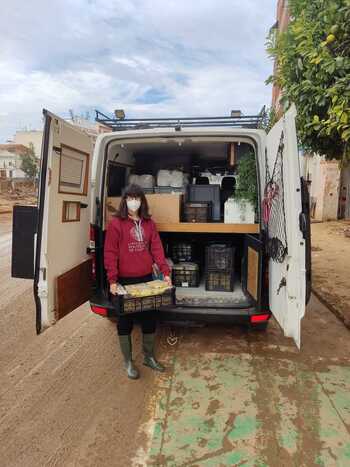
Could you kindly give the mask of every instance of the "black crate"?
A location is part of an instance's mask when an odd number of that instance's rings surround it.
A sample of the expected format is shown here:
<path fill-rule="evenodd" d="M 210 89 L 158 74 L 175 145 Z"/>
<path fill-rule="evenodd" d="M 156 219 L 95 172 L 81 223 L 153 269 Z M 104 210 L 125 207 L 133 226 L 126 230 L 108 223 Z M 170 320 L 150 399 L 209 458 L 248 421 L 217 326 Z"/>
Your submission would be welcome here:
<path fill-rule="evenodd" d="M 219 271 L 217 272 L 224 271 L 228 272 L 234 269 L 234 258 L 235 248 L 230 245 L 226 244 L 214 244 L 206 246 L 206 260 L 205 264 L 206 266 L 206 270 Z"/>
<path fill-rule="evenodd" d="M 210 203 L 211 206 L 210 219 L 216 221 L 220 221 L 221 219 L 220 191 L 220 185 L 188 185 L 188 202 L 199 203 L 205 202 Z"/>
<path fill-rule="evenodd" d="M 185 222 L 198 223 L 207 223 L 211 216 L 210 213 L 210 207 L 211 207 L 210 203 L 185 203 L 184 208 L 184 218 Z"/>
<path fill-rule="evenodd" d="M 186 263 L 182 263 L 184 264 L 174 266 L 172 273 L 172 282 L 175 287 L 198 287 L 200 282 L 199 269 L 198 265 L 193 263 L 190 265 L 186 265 Z"/>
<path fill-rule="evenodd" d="M 171 257 L 174 263 L 183 262 L 193 262 L 194 260 L 194 246 L 192 243 L 186 242 L 177 242 L 172 244 L 171 249 Z"/>
<path fill-rule="evenodd" d="M 142 297 L 133 297 L 129 296 L 121 295 L 112 296 L 112 302 L 115 308 L 117 316 L 123 316 L 127 314 L 131 314 L 136 313 L 157 310 L 161 307 L 171 306 L 175 304 L 175 289 L 174 287 L 170 289 L 159 295 L 155 295 Z"/>
<path fill-rule="evenodd" d="M 229 272 L 206 271 L 206 276 L 205 287 L 207 291 L 215 291 L 232 292 L 234 289 L 234 272 Z"/>

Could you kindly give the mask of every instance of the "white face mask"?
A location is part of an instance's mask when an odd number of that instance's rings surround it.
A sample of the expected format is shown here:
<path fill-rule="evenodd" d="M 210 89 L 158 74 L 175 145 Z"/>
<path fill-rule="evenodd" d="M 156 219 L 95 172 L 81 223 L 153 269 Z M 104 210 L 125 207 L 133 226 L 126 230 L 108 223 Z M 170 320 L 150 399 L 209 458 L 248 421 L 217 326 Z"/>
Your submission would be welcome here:
<path fill-rule="evenodd" d="M 129 211 L 134 212 L 138 211 L 141 205 L 141 201 L 137 199 L 126 200 L 127 206 Z"/>

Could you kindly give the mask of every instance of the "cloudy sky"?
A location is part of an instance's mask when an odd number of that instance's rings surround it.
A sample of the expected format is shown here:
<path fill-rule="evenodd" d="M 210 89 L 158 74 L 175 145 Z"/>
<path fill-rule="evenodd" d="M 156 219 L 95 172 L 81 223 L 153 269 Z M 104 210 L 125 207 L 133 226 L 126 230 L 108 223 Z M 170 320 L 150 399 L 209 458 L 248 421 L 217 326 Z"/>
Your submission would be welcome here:
<path fill-rule="evenodd" d="M 270 104 L 272 90 L 263 83 L 271 72 L 272 64 L 264 51 L 265 36 L 275 20 L 276 0 L 12 0 L 1 5 L 2 28 L 0 55 L 0 143 L 11 137 L 17 129 L 41 129 L 41 110 L 46 108 L 64 117 L 68 117 L 70 108 L 78 115 L 89 112 L 93 119 L 95 107 L 108 113 L 117 108 L 124 108 L 128 117 L 156 116 L 172 116 L 229 115 L 230 109 L 240 109 L 246 114 L 258 112 L 264 104 Z"/>

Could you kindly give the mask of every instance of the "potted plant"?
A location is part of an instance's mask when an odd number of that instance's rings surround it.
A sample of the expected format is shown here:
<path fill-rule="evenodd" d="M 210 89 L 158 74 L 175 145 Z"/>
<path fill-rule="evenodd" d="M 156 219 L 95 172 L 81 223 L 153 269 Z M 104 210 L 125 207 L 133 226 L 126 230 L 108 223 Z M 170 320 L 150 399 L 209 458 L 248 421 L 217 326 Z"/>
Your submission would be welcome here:
<path fill-rule="evenodd" d="M 257 210 L 257 177 L 255 156 L 253 152 L 249 152 L 240 158 L 237 165 L 237 171 L 238 175 L 237 180 L 237 184 L 234 195 L 233 193 L 228 202 L 232 205 L 231 209 L 240 215 L 233 214 L 234 220 L 237 222 L 248 222 L 246 223 L 254 222 L 255 214 Z"/>

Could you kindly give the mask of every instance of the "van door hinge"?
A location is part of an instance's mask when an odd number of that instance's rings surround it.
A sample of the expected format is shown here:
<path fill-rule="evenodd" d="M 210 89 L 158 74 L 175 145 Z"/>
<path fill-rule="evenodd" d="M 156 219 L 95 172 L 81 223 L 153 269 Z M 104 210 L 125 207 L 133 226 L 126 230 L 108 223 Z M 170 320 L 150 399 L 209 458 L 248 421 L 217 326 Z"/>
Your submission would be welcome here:
<path fill-rule="evenodd" d="M 281 288 L 286 286 L 287 284 L 286 279 L 287 278 L 283 277 L 280 282 L 279 286 L 277 290 L 277 295 L 279 295 Z"/>

